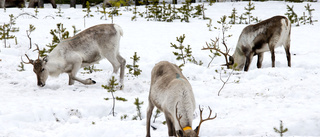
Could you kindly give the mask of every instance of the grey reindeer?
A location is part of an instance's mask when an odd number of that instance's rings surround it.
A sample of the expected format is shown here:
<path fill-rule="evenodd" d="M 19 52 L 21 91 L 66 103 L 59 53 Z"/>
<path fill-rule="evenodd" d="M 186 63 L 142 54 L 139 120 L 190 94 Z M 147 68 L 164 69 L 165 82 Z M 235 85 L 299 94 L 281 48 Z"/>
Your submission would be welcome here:
<path fill-rule="evenodd" d="M 176 65 L 166 61 L 161 61 L 154 66 L 151 73 L 151 83 L 149 97 L 149 104 L 147 110 L 147 116 L 146 125 L 147 137 L 150 137 L 150 122 L 153 110 L 155 106 L 160 110 L 164 112 L 168 128 L 168 135 L 171 136 L 192 137 L 196 137 L 199 135 L 200 127 L 201 123 L 205 121 L 215 119 L 217 115 L 210 117 L 212 110 L 210 108 L 210 113 L 208 118 L 203 120 L 202 117 L 202 113 L 203 109 L 200 109 L 200 121 L 199 125 L 196 129 L 192 129 L 193 114 L 195 109 L 195 100 L 191 85 L 181 72 L 179 67 Z"/>
<path fill-rule="evenodd" d="M 97 63 L 101 60 L 105 58 L 112 64 L 113 68 L 113 73 L 117 73 L 120 67 L 120 84 L 123 85 L 124 72 L 126 60 L 119 54 L 119 47 L 120 37 L 123 36 L 123 31 L 119 25 L 113 24 L 101 24 L 89 28 L 83 31 L 71 38 L 64 40 L 57 45 L 46 57 L 40 59 L 40 54 L 38 55 L 38 59 L 34 60 L 31 59 L 25 54 L 29 61 L 30 62 L 25 62 L 21 59 L 24 63 L 33 65 L 33 70 L 37 76 L 37 85 L 41 87 L 45 86 L 48 75 L 57 77 L 62 73 L 68 73 L 69 77 L 69 85 L 73 85 L 75 81 L 79 82 L 86 85 L 95 84 L 96 82 L 90 78 L 85 80 L 75 77 L 79 69 Z M 38 45 L 36 49 L 40 51 Z"/>
<path fill-rule="evenodd" d="M 236 69 L 242 70 L 244 66 L 244 71 L 248 71 L 251 62 L 254 55 L 258 55 L 257 67 L 261 69 L 263 58 L 263 52 L 271 51 L 272 67 L 275 67 L 275 48 L 279 47 L 283 45 L 285 50 L 289 67 L 291 67 L 290 43 L 291 27 L 291 23 L 286 17 L 282 16 L 275 16 L 256 24 L 245 27 L 242 32 L 240 36 L 237 44 L 236 49 L 233 55 L 229 57 L 229 61 L 228 65 L 233 65 L 235 62 L 237 65 Z"/>

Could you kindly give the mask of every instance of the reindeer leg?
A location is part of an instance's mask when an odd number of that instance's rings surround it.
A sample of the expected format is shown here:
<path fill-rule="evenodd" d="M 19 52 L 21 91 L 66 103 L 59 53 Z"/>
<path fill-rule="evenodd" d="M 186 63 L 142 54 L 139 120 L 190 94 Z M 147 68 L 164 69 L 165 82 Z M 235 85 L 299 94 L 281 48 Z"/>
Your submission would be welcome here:
<path fill-rule="evenodd" d="M 70 74 L 69 72 L 69 85 L 72 85 L 74 82 L 74 80 L 86 85 L 88 85 L 95 84 L 96 82 L 90 78 L 85 80 L 81 79 L 77 77 L 76 76 L 77 73 L 80 68 L 81 64 L 82 63 L 75 63 L 74 65 L 73 63 L 73 67 L 72 69 Z"/>
<path fill-rule="evenodd" d="M 287 58 L 288 66 L 291 67 L 291 60 L 290 47 L 290 43 L 291 42 L 287 43 L 288 44 L 284 46 L 285 48 Z"/>
<path fill-rule="evenodd" d="M 147 114 L 146 127 L 147 133 L 146 137 L 150 137 L 150 125 L 151 127 L 150 123 L 153 109 L 154 109 L 154 105 L 152 104 L 150 100 L 149 101 L 149 105 L 147 109 Z"/>
<path fill-rule="evenodd" d="M 246 59 L 244 71 L 248 71 L 250 65 L 252 60 L 253 54 L 254 53 L 249 52 L 251 53 L 246 54 Z"/>
<path fill-rule="evenodd" d="M 123 87 L 123 83 L 124 75 L 126 60 L 119 54 L 117 55 L 117 59 L 120 64 L 120 78 L 121 88 L 120 89 L 124 88 Z"/>
<path fill-rule="evenodd" d="M 119 55 L 119 53 L 111 53 L 105 56 L 110 63 L 112 64 L 113 68 L 113 73 L 117 74 L 118 71 L 121 66 L 120 77 L 120 89 L 122 89 L 123 84 L 124 72 L 125 64 L 126 62 L 124 58 Z M 111 54 L 113 55 L 110 55 Z"/>
<path fill-rule="evenodd" d="M 69 85 L 73 85 L 75 80 L 73 79 L 72 78 L 72 74 L 70 73 L 68 73 L 69 77 Z"/>
<path fill-rule="evenodd" d="M 171 121 L 171 117 L 170 113 L 166 112 L 165 111 L 165 116 L 168 129 L 168 135 L 171 136 L 176 136 L 174 124 L 172 120 Z"/>
<path fill-rule="evenodd" d="M 264 52 L 258 54 L 258 56 L 257 67 L 260 68 L 261 68 L 263 59 L 263 53 Z"/>
<path fill-rule="evenodd" d="M 274 49 L 270 49 L 271 54 L 272 66 L 273 67 L 275 67 L 275 54 Z"/>

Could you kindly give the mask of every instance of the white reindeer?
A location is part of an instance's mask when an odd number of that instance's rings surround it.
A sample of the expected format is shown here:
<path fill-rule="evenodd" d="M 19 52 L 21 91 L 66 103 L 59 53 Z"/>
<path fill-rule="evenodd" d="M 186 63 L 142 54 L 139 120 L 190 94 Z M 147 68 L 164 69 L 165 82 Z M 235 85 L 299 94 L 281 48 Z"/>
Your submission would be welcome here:
<path fill-rule="evenodd" d="M 291 67 L 290 44 L 291 25 L 289 20 L 283 16 L 275 16 L 254 25 L 250 25 L 244 28 L 239 38 L 234 54 L 229 59 L 229 65 L 237 64 L 236 69 L 242 70 L 244 66 L 244 71 L 248 71 L 251 62 L 254 55 L 258 55 L 257 67 L 261 69 L 263 57 L 263 53 L 267 51 L 271 52 L 272 63 L 272 67 L 275 67 L 275 55 L 274 50 L 278 47 L 283 45 L 285 49 L 288 63 L 288 66 Z"/>
<path fill-rule="evenodd" d="M 150 137 L 150 121 L 154 107 L 155 105 L 160 111 L 164 112 L 168 128 L 168 136 L 176 136 L 176 134 L 183 137 L 195 137 L 199 135 L 200 126 L 202 122 L 216 118 L 217 116 L 210 118 L 212 110 L 210 108 L 210 114 L 208 118 L 202 121 L 202 109 L 200 109 L 200 116 L 201 120 L 198 127 L 194 130 L 192 130 L 192 125 L 193 115 L 195 108 L 195 100 L 191 85 L 181 72 L 178 66 L 173 64 L 166 61 L 161 61 L 155 65 L 151 73 L 151 83 L 149 97 L 149 105 L 147 111 L 147 119 L 146 123 L 147 137 Z"/>
<path fill-rule="evenodd" d="M 33 70 L 37 76 L 37 85 L 42 87 L 45 86 L 48 75 L 53 76 L 58 76 L 62 73 L 68 73 L 69 77 L 69 85 L 73 85 L 75 80 L 79 82 L 86 85 L 94 84 L 97 83 L 89 78 L 85 80 L 76 77 L 76 74 L 80 68 L 88 66 L 97 63 L 102 59 L 107 58 L 113 67 L 113 72 L 116 73 L 121 67 L 120 74 L 120 82 L 122 86 L 123 84 L 124 71 L 126 60 L 120 56 L 119 51 L 119 46 L 120 38 L 123 34 L 121 27 L 115 24 L 101 24 L 89 28 L 85 30 L 71 38 L 65 40 L 59 43 L 52 51 L 49 55 L 43 58 L 38 57 L 36 60 L 32 60 L 26 55 L 29 61 L 30 62 L 23 62 L 27 64 L 31 64 L 34 66 Z M 38 51 L 39 49 L 38 45 L 37 47 Z"/>

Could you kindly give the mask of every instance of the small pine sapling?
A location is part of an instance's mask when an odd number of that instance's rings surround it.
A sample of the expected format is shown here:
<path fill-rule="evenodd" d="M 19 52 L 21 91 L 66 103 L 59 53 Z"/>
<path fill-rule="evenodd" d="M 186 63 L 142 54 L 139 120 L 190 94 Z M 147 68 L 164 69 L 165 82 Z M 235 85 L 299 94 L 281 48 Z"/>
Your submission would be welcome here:
<path fill-rule="evenodd" d="M 127 114 L 123 114 L 125 115 L 121 116 L 120 120 L 121 118 L 121 121 L 127 119 L 128 117 L 128 115 Z"/>
<path fill-rule="evenodd" d="M 103 10 L 99 12 L 103 14 L 104 15 L 100 17 L 100 19 L 105 18 L 103 19 L 107 20 L 107 16 L 106 16 L 108 12 L 106 11 L 106 7 L 104 3 L 102 6 L 102 8 Z"/>
<path fill-rule="evenodd" d="M 247 18 L 246 18 L 242 13 L 239 18 L 239 23 L 237 24 L 245 24 L 247 22 L 245 22 Z M 244 21 L 244 22 L 243 23 L 243 21 Z"/>
<path fill-rule="evenodd" d="M 87 18 L 95 16 L 91 14 L 90 3 L 88 0 L 86 3 L 86 9 L 82 11 L 86 13 L 83 18 L 84 18 L 84 28 L 86 25 L 85 21 L 86 23 L 85 18 Z"/>
<path fill-rule="evenodd" d="M 131 21 L 136 21 L 137 19 L 137 13 L 138 13 L 137 9 L 138 9 L 136 5 L 134 5 L 133 9 L 133 13 L 134 15 L 131 19 Z"/>
<path fill-rule="evenodd" d="M 29 30 L 26 30 L 27 36 L 28 37 L 30 46 L 29 49 L 32 49 L 32 44 L 31 37 L 30 36 L 32 32 L 36 29 L 31 23 L 29 26 Z"/>
<path fill-rule="evenodd" d="M 135 116 L 134 115 L 133 120 L 137 120 L 138 117 L 141 121 L 142 120 L 141 111 L 141 104 L 142 106 L 144 102 L 142 101 L 143 102 L 139 102 L 139 98 L 135 98 L 135 100 L 134 104 L 136 107 L 137 112 L 137 116 Z"/>
<path fill-rule="evenodd" d="M 17 66 L 21 69 L 17 69 L 17 71 L 21 71 L 19 72 L 24 71 L 25 71 L 24 67 L 24 63 L 22 62 L 19 63 L 21 64 Z"/>
<path fill-rule="evenodd" d="M 119 9 L 121 5 L 121 3 L 124 1 L 119 0 L 121 1 L 111 1 L 111 8 L 112 6 L 111 11 L 108 12 L 109 16 L 107 17 L 110 17 L 113 24 L 114 18 L 114 16 L 118 16 L 123 14 L 119 13 L 120 10 Z"/>
<path fill-rule="evenodd" d="M 297 22 L 298 23 L 297 26 L 299 26 L 298 16 L 297 15 L 294 11 L 293 9 L 294 5 L 293 4 L 291 8 L 288 4 L 287 6 L 287 11 L 288 9 L 287 13 L 284 14 L 287 15 L 288 19 L 290 20 L 291 24 L 293 24 Z"/>
<path fill-rule="evenodd" d="M 60 6 L 59 5 L 58 12 L 55 12 L 57 17 L 62 17 L 64 12 L 63 13 Z"/>
<path fill-rule="evenodd" d="M 154 118 L 153 123 L 155 123 L 156 118 L 158 118 L 161 112 L 159 109 L 156 109 L 156 113 L 154 114 Z"/>
<path fill-rule="evenodd" d="M 179 46 L 175 45 L 177 44 L 172 44 L 171 42 L 171 47 L 172 47 L 180 51 L 180 53 L 178 52 L 173 52 L 174 55 L 177 56 L 176 60 L 179 60 L 177 61 L 182 60 L 183 62 L 184 63 L 179 66 L 181 68 L 186 62 L 185 57 L 186 59 L 186 55 L 184 55 L 184 51 L 183 48 L 184 50 L 183 42 L 185 38 L 185 34 L 182 35 L 184 36 L 176 37 L 176 41 L 180 42 L 179 43 Z"/>
<path fill-rule="evenodd" d="M 209 23 L 207 24 L 206 24 L 209 29 L 209 31 L 212 31 L 211 26 L 212 28 L 212 19 L 209 19 Z"/>
<path fill-rule="evenodd" d="M 248 24 L 250 24 L 252 19 L 253 19 L 252 12 L 250 11 L 255 10 L 255 6 L 254 5 L 251 1 L 252 0 L 250 0 L 247 6 L 249 7 L 245 7 L 245 10 L 248 11 L 243 14 L 245 15 L 249 18 L 247 18 L 248 20 Z"/>
<path fill-rule="evenodd" d="M 216 21 L 220 24 L 221 24 L 221 28 L 214 27 L 215 29 L 220 30 L 221 30 L 222 34 L 222 43 L 225 49 L 224 51 L 220 49 L 219 45 L 219 41 L 220 37 L 219 39 L 217 36 L 215 40 L 211 39 L 211 43 L 206 42 L 207 47 L 203 47 L 202 50 L 215 50 L 216 52 L 211 51 L 212 54 L 213 52 L 213 56 L 210 56 L 211 60 L 212 59 L 216 56 L 222 56 L 219 54 L 222 54 L 224 56 L 228 70 L 230 68 L 232 68 L 232 66 L 229 66 L 228 63 L 228 58 L 230 50 L 226 44 L 227 38 L 229 38 L 233 35 L 227 35 L 226 33 L 232 26 L 226 23 L 226 17 L 224 14 L 224 16 L 220 18 L 220 21 Z M 209 63 L 208 67 L 210 65 Z"/>
<path fill-rule="evenodd" d="M 193 18 L 198 17 L 202 15 L 204 11 L 203 12 L 204 8 L 204 5 L 202 4 L 197 4 L 199 5 L 195 6 L 195 11 L 196 9 L 195 13 L 192 14 L 192 16 Z"/>
<path fill-rule="evenodd" d="M 178 52 L 173 52 L 174 55 L 177 56 L 176 60 L 182 60 L 183 62 L 183 64 L 179 65 L 179 68 L 183 67 L 186 63 L 188 61 L 197 65 L 201 65 L 203 64 L 201 60 L 199 62 L 195 60 L 195 59 L 192 55 L 192 53 L 190 45 L 186 46 L 188 47 L 183 46 L 183 43 L 185 38 L 185 34 L 182 35 L 184 36 L 176 37 L 176 41 L 178 41 L 180 46 L 175 45 L 177 44 L 170 43 L 172 47 L 180 51 L 180 53 Z"/>
<path fill-rule="evenodd" d="M 304 25 L 308 24 L 307 23 L 307 15 L 306 17 L 305 12 L 303 12 L 303 17 L 302 15 L 299 19 L 299 21 L 302 21 L 300 23 Z"/>
<path fill-rule="evenodd" d="M 219 39 L 217 37 L 216 40 L 211 39 L 211 43 L 206 43 L 207 47 L 207 48 L 203 48 L 202 50 L 207 50 L 208 47 L 209 52 L 210 50 L 211 55 L 209 55 L 210 59 L 211 59 L 210 62 L 209 62 L 207 67 L 208 67 L 209 69 L 210 65 L 215 58 L 215 57 L 220 56 L 222 55 L 219 53 L 219 49 L 220 50 L 218 45 L 216 44 L 219 43 Z"/>
<path fill-rule="evenodd" d="M 230 18 L 229 24 L 236 24 L 236 22 L 239 17 L 237 16 L 237 12 L 235 8 L 234 7 L 230 16 L 227 17 Z"/>
<path fill-rule="evenodd" d="M 281 120 L 280 121 L 280 129 L 277 129 L 275 126 L 274 129 L 275 132 L 280 134 L 280 137 L 283 137 L 283 133 L 287 132 L 288 130 L 288 129 L 283 127 L 283 124 Z"/>
<path fill-rule="evenodd" d="M 35 12 L 35 16 L 37 16 L 39 12 L 38 9 L 38 7 L 36 7 L 34 11 Z"/>
<path fill-rule="evenodd" d="M 50 33 L 53 37 L 52 43 L 50 43 L 47 45 L 45 46 L 49 47 L 49 50 L 46 50 L 45 48 L 42 50 L 40 50 L 40 54 L 41 52 L 44 53 L 39 55 L 42 57 L 46 55 L 45 53 L 49 53 L 63 40 L 69 38 L 69 31 L 66 31 L 66 28 L 64 28 L 62 23 L 58 23 L 57 25 L 57 29 L 52 30 L 51 28 Z"/>
<path fill-rule="evenodd" d="M 94 12 L 99 13 L 100 13 L 100 8 L 97 6 L 96 8 L 98 9 Z"/>
<path fill-rule="evenodd" d="M 84 75 L 84 73 L 89 74 L 94 73 L 92 72 L 102 71 L 102 69 L 96 69 L 94 65 L 86 67 L 84 67 L 84 70 L 88 72 L 82 72 Z"/>
<path fill-rule="evenodd" d="M 73 36 L 74 36 L 79 32 L 82 30 L 77 30 L 75 26 L 75 25 L 72 26 L 73 30 Z"/>
<path fill-rule="evenodd" d="M 130 59 L 133 59 L 133 65 L 129 65 L 129 64 L 125 66 L 129 69 L 129 74 L 131 74 L 137 77 L 138 76 L 141 74 L 142 70 L 139 69 L 139 65 L 137 65 L 137 63 L 140 59 L 140 57 L 136 55 L 138 54 L 135 52 L 133 57 L 130 57 Z"/>
<path fill-rule="evenodd" d="M 212 6 L 214 2 L 215 4 L 216 0 L 206 0 L 209 1 L 209 6 Z"/>
<path fill-rule="evenodd" d="M 88 0 L 86 3 L 86 9 L 82 11 L 86 13 L 84 17 L 85 18 L 86 17 L 88 18 L 91 17 L 95 16 L 91 14 L 90 2 Z"/>
<path fill-rule="evenodd" d="M 181 22 L 186 21 L 184 22 L 189 22 L 189 17 L 191 17 L 191 11 L 193 10 L 193 6 L 191 6 L 191 0 L 185 0 L 187 1 L 183 3 L 183 5 L 177 10 L 182 14 L 181 21 Z"/>
<path fill-rule="evenodd" d="M 306 20 L 307 20 L 307 22 L 313 25 L 313 22 L 317 22 L 317 20 L 312 20 L 313 15 L 312 17 L 312 11 L 316 10 L 315 9 L 311 9 L 311 4 L 308 3 L 305 7 L 307 11 L 309 16 L 308 16 Z"/>
<path fill-rule="evenodd" d="M 103 85 L 101 86 L 105 89 L 109 91 L 108 92 L 112 94 L 112 98 L 104 98 L 104 100 L 107 100 L 112 99 L 113 101 L 113 105 L 112 109 L 110 113 L 112 113 L 113 116 L 115 116 L 115 102 L 116 100 L 125 102 L 126 101 L 128 100 L 122 97 L 116 97 L 114 96 L 114 92 L 118 91 L 116 90 L 118 85 L 120 84 L 116 82 L 118 80 L 113 77 L 115 76 L 112 76 L 112 77 L 109 81 L 108 85 Z"/>
<path fill-rule="evenodd" d="M 0 25 L 0 40 L 4 40 L 5 49 L 6 47 L 7 49 L 6 41 L 10 39 L 14 39 L 15 37 L 14 35 L 10 35 L 10 31 L 11 33 L 18 32 L 19 30 L 19 28 L 18 27 L 14 27 L 15 23 L 16 25 L 15 20 L 17 18 L 14 18 L 13 14 L 11 14 L 9 15 L 10 19 L 10 20 L 8 24 L 4 23 L 3 25 Z"/>

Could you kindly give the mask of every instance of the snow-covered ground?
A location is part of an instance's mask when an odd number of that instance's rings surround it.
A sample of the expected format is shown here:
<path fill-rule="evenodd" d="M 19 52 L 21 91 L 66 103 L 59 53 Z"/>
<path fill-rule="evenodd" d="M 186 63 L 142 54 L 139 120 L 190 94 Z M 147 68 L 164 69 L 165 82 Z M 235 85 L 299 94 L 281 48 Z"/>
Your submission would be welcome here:
<path fill-rule="evenodd" d="M 103 99 L 112 95 L 100 86 L 106 85 L 112 74 L 112 65 L 104 59 L 95 67 L 104 70 L 90 74 L 77 73 L 80 78 L 91 78 L 98 82 L 94 85 L 83 85 L 77 82 L 69 87 L 67 74 L 62 74 L 57 78 L 49 77 L 45 87 L 37 87 L 36 78 L 31 65 L 25 65 L 26 71 L 19 72 L 20 57 L 27 53 L 32 58 L 37 58 L 37 52 L 29 49 L 29 40 L 26 33 L 30 23 L 37 28 L 31 35 L 32 42 L 38 44 L 42 49 L 47 44 L 51 43 L 52 37 L 49 33 L 51 29 L 56 29 L 56 23 L 63 23 L 72 36 L 72 26 L 82 30 L 94 25 L 104 23 L 111 23 L 111 19 L 105 20 L 99 18 L 103 15 L 97 12 L 95 7 L 90 8 L 94 17 L 86 18 L 84 27 L 84 13 L 81 8 L 70 9 L 68 5 L 61 5 L 62 17 L 55 16 L 59 9 L 54 9 L 49 5 L 45 5 L 45 9 L 40 9 L 36 19 L 25 15 L 19 17 L 16 21 L 16 27 L 20 27 L 20 31 L 13 34 L 17 37 L 18 45 L 12 40 L 7 41 L 11 48 L 4 48 L 3 41 L 0 41 L 0 137 L 51 137 L 124 137 L 140 137 L 146 135 L 146 108 L 151 76 L 151 70 L 158 61 L 166 60 L 178 64 L 183 63 L 176 60 L 170 43 L 176 43 L 176 37 L 186 34 L 185 45 L 190 45 L 195 59 L 204 61 L 204 65 L 200 66 L 188 63 L 183 68 L 183 73 L 189 80 L 193 88 L 197 105 L 204 107 L 210 106 L 218 116 L 215 120 L 204 122 L 201 127 L 200 136 L 258 136 L 280 136 L 274 132 L 274 127 L 279 128 L 281 119 L 284 125 L 289 131 L 283 135 L 288 136 L 320 136 L 320 46 L 320 22 L 311 25 L 292 26 L 291 40 L 292 68 L 287 67 L 286 55 L 283 48 L 276 49 L 276 67 L 272 69 L 270 53 L 265 53 L 262 69 L 257 69 L 255 57 L 248 72 L 238 72 L 234 74 L 218 96 L 217 94 L 222 84 L 220 80 L 220 73 L 214 72 L 221 69 L 220 64 L 224 63 L 223 57 L 217 57 L 208 69 L 207 65 L 210 60 L 208 51 L 201 50 L 205 43 L 218 36 L 220 31 L 209 31 L 208 20 L 191 19 L 191 23 L 176 21 L 171 23 L 148 21 L 140 17 L 135 21 L 131 21 L 132 11 L 126 11 L 121 7 L 121 16 L 115 17 L 114 22 L 122 27 L 124 31 L 120 44 L 120 53 L 127 60 L 127 64 L 132 64 L 132 57 L 135 51 L 140 56 L 139 67 L 143 73 L 137 78 L 126 75 L 124 82 L 125 86 L 123 90 L 116 91 L 114 95 L 126 98 L 127 102 L 116 101 L 115 116 L 111 116 L 112 101 L 107 101 Z M 276 15 L 283 15 L 287 12 L 286 5 L 294 5 L 295 12 L 300 16 L 305 12 L 306 3 L 266 2 L 254 2 L 257 9 L 253 11 L 253 16 L 263 20 Z M 206 16 L 213 19 L 213 26 L 221 27 L 216 22 L 223 15 L 230 15 L 233 8 L 237 9 L 238 15 L 243 13 L 247 2 L 227 3 L 216 3 L 211 6 L 206 3 Z M 17 16 L 23 13 L 35 14 L 34 9 L 7 8 L 5 12 L 0 8 L 0 24 L 8 23 L 10 14 Z M 166 120 L 162 114 L 152 125 L 158 129 L 150 131 L 152 136 L 167 136 L 167 126 L 161 123 Z M 238 37 L 245 25 L 234 25 L 227 33 L 234 35 L 227 42 L 233 54 Z M 136 97 L 145 103 L 141 106 L 143 120 L 131 120 L 137 113 L 134 103 Z M 312 3 L 314 19 L 320 20 L 320 2 Z M 193 128 L 199 124 L 199 110 L 196 108 Z M 204 109 L 204 118 L 208 113 L 208 109 Z M 120 120 L 124 115 L 128 115 L 128 119 Z M 223 79 L 227 79 L 227 75 L 222 75 Z M 140 11 L 145 7 L 138 7 Z"/>

